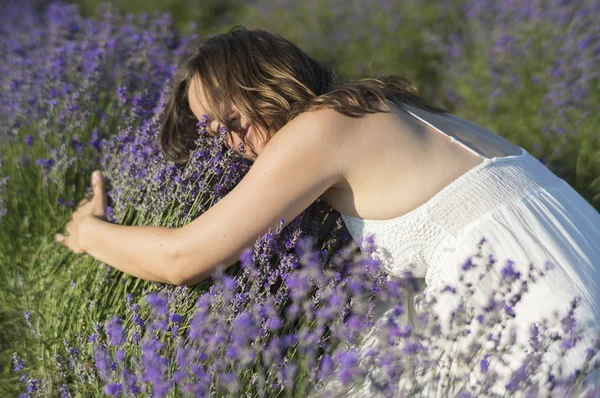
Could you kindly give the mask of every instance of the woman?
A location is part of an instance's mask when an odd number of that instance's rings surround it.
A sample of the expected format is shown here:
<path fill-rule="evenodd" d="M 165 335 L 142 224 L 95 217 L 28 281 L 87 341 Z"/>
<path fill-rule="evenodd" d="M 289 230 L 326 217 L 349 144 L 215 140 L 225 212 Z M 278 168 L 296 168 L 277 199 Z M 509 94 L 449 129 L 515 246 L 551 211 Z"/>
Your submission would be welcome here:
<path fill-rule="evenodd" d="M 211 275 L 218 265 L 233 265 L 243 250 L 252 246 L 255 240 L 284 219 L 286 225 L 321 196 L 341 214 L 355 240 L 375 233 L 379 259 L 390 275 L 399 276 L 406 270 L 425 280 L 423 294 L 436 295 L 447 285 L 459 286 L 459 265 L 475 251 L 476 244 L 485 236 L 496 256 L 499 269 L 509 259 L 526 276 L 528 264 L 542 265 L 549 261 L 557 266 L 556 272 L 530 288 L 528 295 L 515 308 L 520 343 L 528 340 L 528 325 L 545 317 L 551 318 L 554 310 L 566 311 L 574 294 L 584 298 L 577 321 L 597 331 L 600 283 L 600 215 L 562 179 L 558 178 L 528 152 L 487 129 L 469 122 L 425 102 L 408 80 L 395 76 L 346 83 L 284 38 L 259 30 L 235 29 L 207 40 L 178 71 L 160 135 L 163 151 L 174 163 L 184 163 L 193 149 L 199 121 L 205 123 L 210 134 L 229 131 L 224 144 L 231 148 L 250 148 L 244 155 L 255 163 L 236 188 L 193 222 L 179 229 L 120 226 L 105 222 L 106 199 L 103 179 L 98 171 L 92 200 L 84 199 L 66 227 L 67 235 L 57 234 L 57 241 L 79 253 L 86 253 L 130 275 L 153 281 L 192 285 Z M 434 308 L 442 319 L 447 319 L 452 309 L 450 300 L 441 300 Z M 473 301 L 480 300 L 494 287 L 479 281 Z"/>

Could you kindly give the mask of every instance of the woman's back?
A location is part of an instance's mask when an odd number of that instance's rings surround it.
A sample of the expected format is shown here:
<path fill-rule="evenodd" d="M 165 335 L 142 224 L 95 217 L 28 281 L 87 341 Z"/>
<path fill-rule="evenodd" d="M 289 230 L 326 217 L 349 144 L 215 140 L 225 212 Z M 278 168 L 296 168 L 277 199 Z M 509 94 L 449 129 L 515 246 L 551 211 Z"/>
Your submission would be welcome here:
<path fill-rule="evenodd" d="M 460 143 L 470 147 L 485 158 L 500 157 L 520 154 L 520 148 L 492 131 L 452 115 L 438 115 L 407 105 L 406 109 L 413 115 L 391 104 L 392 112 L 368 114 L 350 123 L 353 140 L 347 151 L 348 168 L 345 179 L 328 190 L 323 196 L 333 208 L 346 215 L 368 219 L 384 220 L 398 217 L 415 209 L 430 199 L 443 188 L 474 167 L 482 162 L 482 158 L 464 147 Z M 453 137 L 460 142 L 452 142 Z M 423 122 L 419 117 L 433 125 Z"/>

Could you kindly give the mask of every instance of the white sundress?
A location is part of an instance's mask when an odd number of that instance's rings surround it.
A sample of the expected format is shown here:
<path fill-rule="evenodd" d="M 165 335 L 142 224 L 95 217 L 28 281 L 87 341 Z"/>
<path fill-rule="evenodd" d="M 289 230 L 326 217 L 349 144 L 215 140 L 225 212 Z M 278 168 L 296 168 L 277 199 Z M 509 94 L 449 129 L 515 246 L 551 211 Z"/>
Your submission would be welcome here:
<path fill-rule="evenodd" d="M 357 242 L 373 234 L 379 247 L 374 254 L 391 278 L 402 277 L 402 271 L 410 271 L 421 283 L 421 288 L 403 304 L 406 311 L 395 322 L 402 324 L 408 323 L 418 328 L 416 317 L 420 307 L 414 303 L 417 295 L 443 297 L 433 308 L 443 324 L 458 303 L 449 294 L 439 295 L 447 284 L 458 288 L 461 265 L 477 252 L 477 244 L 484 237 L 488 245 L 485 254 L 493 254 L 496 262 L 490 277 L 474 282 L 475 295 L 470 298 L 481 307 L 494 287 L 492 273 L 498 275 L 509 259 L 514 261 L 514 269 L 526 277 L 530 262 L 541 268 L 548 261 L 556 267 L 536 283 L 529 286 L 529 290 L 514 308 L 515 316 L 508 325 L 517 328 L 517 339 L 513 353 L 502 358 L 511 360 L 510 369 L 517 370 L 523 356 L 517 347 L 528 342 L 531 324 L 545 318 L 552 320 L 555 309 L 565 316 L 573 297 L 578 296 L 583 300 L 574 315 L 578 323 L 587 327 L 584 341 L 577 344 L 563 362 L 563 368 L 568 374 L 582 363 L 586 348 L 592 345 L 595 334 L 599 331 L 600 307 L 600 214 L 568 184 L 557 176 L 522 147 L 520 155 L 486 158 L 468 146 L 443 132 L 422 118 L 407 110 L 411 115 L 483 159 L 482 163 L 474 167 L 444 188 L 426 203 L 405 215 L 390 220 L 371 220 L 342 215 L 349 232 Z M 378 396 L 368 382 L 351 390 L 351 396 L 362 397 Z M 362 354 L 375 343 L 377 323 L 362 344 Z M 511 371 L 498 369 L 505 378 L 497 383 L 494 392 L 501 396 Z M 380 307 L 381 321 L 392 313 Z M 428 391 L 424 396 L 442 396 L 441 392 Z M 330 383 L 328 391 L 334 395 L 339 389 Z M 547 360 L 555 361 L 557 357 L 547 356 Z"/>

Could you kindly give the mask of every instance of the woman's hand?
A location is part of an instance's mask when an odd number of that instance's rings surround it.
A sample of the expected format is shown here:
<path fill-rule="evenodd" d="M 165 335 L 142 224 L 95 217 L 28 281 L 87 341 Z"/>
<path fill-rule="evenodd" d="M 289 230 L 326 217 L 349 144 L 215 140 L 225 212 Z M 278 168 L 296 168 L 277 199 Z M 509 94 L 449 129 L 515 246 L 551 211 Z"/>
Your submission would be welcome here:
<path fill-rule="evenodd" d="M 81 245 L 82 226 L 89 217 L 94 217 L 107 221 L 106 214 L 107 200 L 103 177 L 99 169 L 92 174 L 93 197 L 87 197 L 80 202 L 76 211 L 73 213 L 72 218 L 66 225 L 65 230 L 67 235 L 59 234 L 55 234 L 55 240 L 79 254 L 85 254 L 86 252 Z"/>

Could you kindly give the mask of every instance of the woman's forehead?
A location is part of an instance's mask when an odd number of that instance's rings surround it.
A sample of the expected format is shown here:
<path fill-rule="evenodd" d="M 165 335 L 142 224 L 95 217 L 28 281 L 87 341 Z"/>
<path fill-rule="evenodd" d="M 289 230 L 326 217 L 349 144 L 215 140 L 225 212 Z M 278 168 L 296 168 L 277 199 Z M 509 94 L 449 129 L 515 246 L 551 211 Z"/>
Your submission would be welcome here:
<path fill-rule="evenodd" d="M 206 114 L 212 119 L 216 118 L 219 115 L 223 115 L 232 111 L 231 104 L 225 104 L 220 101 L 216 103 L 210 100 L 199 76 L 195 75 L 190 81 L 188 89 L 188 100 L 190 107 L 196 118 L 200 119 L 202 115 Z M 217 108 L 226 107 L 223 109 L 214 109 L 215 105 Z M 216 87 L 217 91 L 218 87 Z"/>

